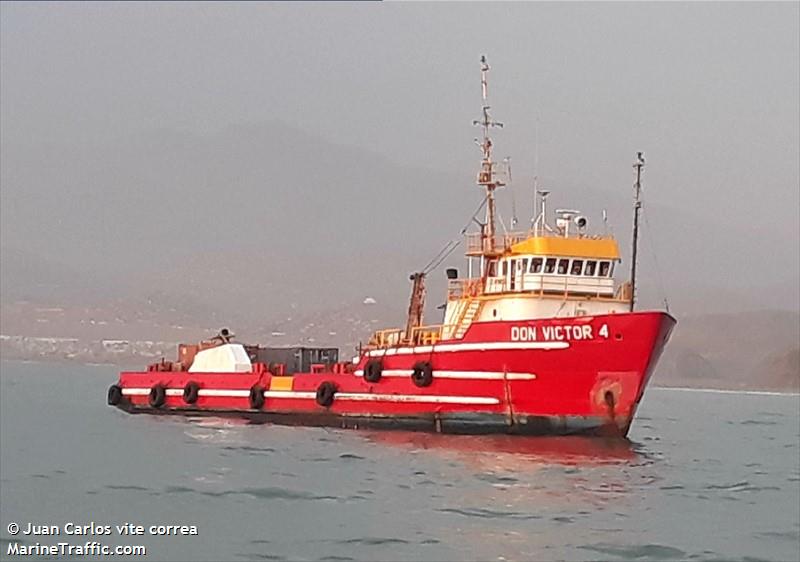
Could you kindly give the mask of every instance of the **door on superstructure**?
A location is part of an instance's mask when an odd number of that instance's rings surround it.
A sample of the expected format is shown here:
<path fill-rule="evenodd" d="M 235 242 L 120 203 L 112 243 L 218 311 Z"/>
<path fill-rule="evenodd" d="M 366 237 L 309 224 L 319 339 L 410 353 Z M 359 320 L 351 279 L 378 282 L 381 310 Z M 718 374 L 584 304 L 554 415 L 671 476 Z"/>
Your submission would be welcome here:
<path fill-rule="evenodd" d="M 529 258 L 525 257 L 517 260 L 517 279 L 516 286 L 518 291 L 522 291 L 526 290 L 526 281 L 525 277 L 528 272 L 528 268 Z"/>
<path fill-rule="evenodd" d="M 518 273 L 517 268 L 517 264 L 518 260 L 512 259 L 509 263 L 508 271 L 507 276 L 507 283 L 510 291 L 515 291 L 517 286 L 517 277 Z"/>

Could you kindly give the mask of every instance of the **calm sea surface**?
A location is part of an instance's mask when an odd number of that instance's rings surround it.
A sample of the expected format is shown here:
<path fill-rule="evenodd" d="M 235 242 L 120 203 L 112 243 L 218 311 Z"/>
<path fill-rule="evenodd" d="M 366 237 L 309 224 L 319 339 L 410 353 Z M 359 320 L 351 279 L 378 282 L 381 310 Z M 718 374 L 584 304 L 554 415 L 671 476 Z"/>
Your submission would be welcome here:
<path fill-rule="evenodd" d="M 228 420 L 128 415 L 105 405 L 106 388 L 117 378 L 114 368 L 3 362 L 0 377 L 0 559 L 7 559 L 9 545 L 99 542 L 106 545 L 144 544 L 151 560 L 800 560 L 800 396 L 649 390 L 627 443 L 571 438 L 458 437 L 389 432 L 377 433 L 243 424 Z M 7 526 L 11 523 L 44 525 L 87 524 L 196 525 L 198 536 L 88 536 L 11 536 Z"/>

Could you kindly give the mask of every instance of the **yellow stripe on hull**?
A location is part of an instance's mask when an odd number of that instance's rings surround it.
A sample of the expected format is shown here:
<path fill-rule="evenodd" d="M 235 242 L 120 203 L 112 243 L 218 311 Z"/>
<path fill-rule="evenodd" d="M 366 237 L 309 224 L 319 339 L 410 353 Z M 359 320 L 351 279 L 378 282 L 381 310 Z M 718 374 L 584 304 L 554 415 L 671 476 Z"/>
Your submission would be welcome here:
<path fill-rule="evenodd" d="M 271 376 L 269 391 L 291 391 L 293 388 L 293 377 L 289 376 Z"/>

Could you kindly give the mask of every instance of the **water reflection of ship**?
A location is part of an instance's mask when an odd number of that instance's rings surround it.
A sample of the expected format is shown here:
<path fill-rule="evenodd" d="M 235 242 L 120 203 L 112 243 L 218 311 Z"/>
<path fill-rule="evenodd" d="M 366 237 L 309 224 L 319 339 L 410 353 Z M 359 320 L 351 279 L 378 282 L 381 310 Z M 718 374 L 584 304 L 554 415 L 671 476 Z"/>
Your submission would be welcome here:
<path fill-rule="evenodd" d="M 499 435 L 443 435 L 414 432 L 371 432 L 365 437 L 378 446 L 395 449 L 395 453 L 423 460 L 417 485 L 429 484 L 431 497 L 439 504 L 435 509 L 440 518 L 436 534 L 462 546 L 471 559 L 500 560 L 532 560 L 555 559 L 551 548 L 581 540 L 595 514 L 602 511 L 617 512 L 626 504 L 636 500 L 636 492 L 644 476 L 647 481 L 651 460 L 639 445 L 627 440 L 573 436 L 532 437 Z"/>
<path fill-rule="evenodd" d="M 445 456 L 453 454 L 472 463 L 489 464 L 501 469 L 507 465 L 509 469 L 518 469 L 525 464 L 529 467 L 538 464 L 587 465 L 615 464 L 635 461 L 642 458 L 637 445 L 629 441 L 614 438 L 547 436 L 540 437 L 512 436 L 499 434 L 485 435 L 448 435 L 414 432 L 397 431 L 393 432 L 372 432 L 366 435 L 372 443 L 414 450 L 423 449 L 431 453 L 440 453 Z"/>

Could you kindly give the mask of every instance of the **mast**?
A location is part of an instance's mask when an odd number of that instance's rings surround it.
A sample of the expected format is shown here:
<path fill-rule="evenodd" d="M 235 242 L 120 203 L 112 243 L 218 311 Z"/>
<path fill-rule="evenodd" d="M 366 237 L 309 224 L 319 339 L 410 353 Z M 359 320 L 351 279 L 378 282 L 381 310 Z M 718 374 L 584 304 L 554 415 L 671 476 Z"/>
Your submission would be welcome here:
<path fill-rule="evenodd" d="M 645 162 L 642 152 L 637 152 L 637 160 L 633 166 L 636 170 L 636 181 L 634 185 L 634 212 L 633 225 L 632 248 L 631 279 L 631 292 L 630 311 L 634 311 L 636 295 L 636 281 L 639 227 L 639 216 L 642 204 L 640 199 L 641 191 L 641 177 Z"/>
<path fill-rule="evenodd" d="M 495 178 L 494 168 L 495 164 L 492 160 L 492 143 L 489 133 L 490 128 L 497 127 L 503 128 L 503 124 L 492 120 L 489 113 L 490 107 L 488 103 L 488 73 L 490 67 L 484 54 L 481 58 L 482 117 L 479 121 L 474 119 L 473 124 L 482 128 L 483 137 L 481 141 L 476 140 L 482 151 L 481 169 L 478 174 L 477 184 L 485 188 L 487 203 L 486 222 L 482 230 L 482 248 L 484 256 L 495 254 L 495 235 L 496 231 L 495 222 L 496 210 L 494 194 L 495 189 L 505 184 Z"/>
<path fill-rule="evenodd" d="M 410 298 L 405 335 L 406 340 L 411 340 L 414 329 L 422 325 L 425 300 L 425 283 L 424 285 L 425 276 L 425 272 L 416 272 L 409 277 L 412 282 L 412 290 Z"/>

